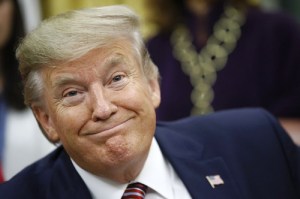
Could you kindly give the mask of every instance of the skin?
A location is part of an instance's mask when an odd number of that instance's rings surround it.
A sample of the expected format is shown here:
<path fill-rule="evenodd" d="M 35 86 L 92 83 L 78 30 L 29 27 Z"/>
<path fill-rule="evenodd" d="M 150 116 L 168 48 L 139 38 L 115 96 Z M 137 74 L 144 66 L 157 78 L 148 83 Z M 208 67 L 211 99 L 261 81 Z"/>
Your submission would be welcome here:
<path fill-rule="evenodd" d="M 160 102 L 160 91 L 158 82 L 156 77 L 146 78 L 141 68 L 140 61 L 126 40 L 115 42 L 107 48 L 98 49 L 90 52 L 77 60 L 59 65 L 54 68 L 46 68 L 41 71 L 45 84 L 45 92 L 42 98 L 44 103 L 43 107 L 33 105 L 33 111 L 51 141 L 60 141 L 71 158 L 82 168 L 92 173 L 121 183 L 125 183 L 134 179 L 141 171 L 148 153 L 155 130 L 155 110 Z"/>
<path fill-rule="evenodd" d="M 11 0 L 0 0 L 0 52 L 3 48 L 8 40 L 12 30 L 13 13 L 14 9 L 13 8 L 13 4 Z M 0 70 L 0 94 L 3 90 L 4 78 L 1 72 L 1 69 Z M 1 53 L 0 54 L 0 68 L 1 66 L 2 58 Z"/>
<path fill-rule="evenodd" d="M 8 40 L 11 33 L 13 17 L 13 4 L 11 0 L 0 0 L 0 48 L 2 48 Z"/>
<path fill-rule="evenodd" d="M 186 0 L 185 2 L 186 6 L 190 12 L 192 12 L 195 16 L 200 17 L 204 17 L 209 13 L 210 9 L 210 4 L 212 3 L 211 1 L 203 0 Z"/>
<path fill-rule="evenodd" d="M 292 139 L 296 145 L 300 146 L 300 119 L 298 118 L 279 118 L 279 121 L 283 127 L 287 132 Z"/>

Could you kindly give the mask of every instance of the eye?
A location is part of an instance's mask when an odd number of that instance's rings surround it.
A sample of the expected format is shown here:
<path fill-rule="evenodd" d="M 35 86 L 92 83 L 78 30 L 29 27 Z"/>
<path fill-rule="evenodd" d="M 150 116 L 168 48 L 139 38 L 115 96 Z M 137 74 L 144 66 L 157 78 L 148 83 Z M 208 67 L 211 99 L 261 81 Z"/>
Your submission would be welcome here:
<path fill-rule="evenodd" d="M 65 94 L 64 93 L 64 97 L 72 97 L 77 95 L 78 93 L 78 91 L 73 90 L 71 91 L 70 91 Z"/>
<path fill-rule="evenodd" d="M 85 92 L 81 89 L 71 88 L 66 90 L 65 90 L 62 95 L 62 101 L 63 105 L 68 106 L 74 106 L 80 103 L 84 100 Z"/>
<path fill-rule="evenodd" d="M 113 77 L 112 80 L 113 82 L 117 82 L 122 80 L 124 76 L 122 75 L 117 75 Z"/>
<path fill-rule="evenodd" d="M 117 90 L 121 89 L 127 84 L 129 79 L 127 75 L 125 75 L 127 74 L 122 72 L 118 72 L 116 73 L 112 76 L 110 81 L 108 82 L 107 86 L 113 89 Z"/>

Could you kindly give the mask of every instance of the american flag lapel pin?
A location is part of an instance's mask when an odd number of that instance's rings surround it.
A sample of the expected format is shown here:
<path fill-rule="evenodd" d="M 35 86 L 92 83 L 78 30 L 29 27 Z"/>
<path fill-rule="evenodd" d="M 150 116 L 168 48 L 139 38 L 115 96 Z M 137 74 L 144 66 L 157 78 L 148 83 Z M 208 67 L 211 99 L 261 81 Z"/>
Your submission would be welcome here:
<path fill-rule="evenodd" d="M 212 187 L 213 188 L 217 187 L 215 186 L 223 185 L 224 183 L 224 182 L 220 175 L 208 175 L 210 176 L 206 176 L 206 178 Z"/>

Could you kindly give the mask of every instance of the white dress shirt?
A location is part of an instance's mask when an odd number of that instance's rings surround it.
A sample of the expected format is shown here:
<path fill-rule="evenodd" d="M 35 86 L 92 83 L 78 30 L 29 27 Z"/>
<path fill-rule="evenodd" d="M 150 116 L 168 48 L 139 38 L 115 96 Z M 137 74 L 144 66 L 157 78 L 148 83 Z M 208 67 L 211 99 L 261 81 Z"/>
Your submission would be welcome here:
<path fill-rule="evenodd" d="M 139 182 L 149 186 L 145 199 L 192 199 L 188 192 L 186 188 L 174 170 L 169 162 L 164 158 L 158 145 L 156 140 L 153 139 L 147 159 L 143 168 L 141 172 L 133 182 Z M 91 194 L 94 199 L 120 199 L 122 196 L 128 184 L 121 184 L 92 174 L 86 171 L 81 168 L 72 160 L 73 165 L 87 186 Z"/>

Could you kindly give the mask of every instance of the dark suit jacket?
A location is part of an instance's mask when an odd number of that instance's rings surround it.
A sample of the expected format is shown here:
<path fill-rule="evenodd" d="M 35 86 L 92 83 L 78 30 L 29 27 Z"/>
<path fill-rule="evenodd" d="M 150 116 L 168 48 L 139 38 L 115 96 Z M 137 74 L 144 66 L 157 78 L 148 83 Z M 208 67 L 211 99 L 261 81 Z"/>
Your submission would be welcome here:
<path fill-rule="evenodd" d="M 169 123 L 158 123 L 155 136 L 164 155 L 168 159 L 187 188 L 192 198 L 201 199 L 299 199 L 299 169 L 298 150 L 274 118 L 266 112 L 259 109 L 245 109 L 222 112 L 206 116 L 194 117 Z M 0 199 L 7 199 L 27 199 L 42 198 L 40 199 L 77 198 L 84 199 L 91 198 L 89 191 L 83 181 L 74 168 L 64 148 L 60 147 L 54 152 L 22 171 L 11 180 L 0 186 Z M 225 183 L 214 188 L 206 181 L 206 176 L 219 174 Z"/>

